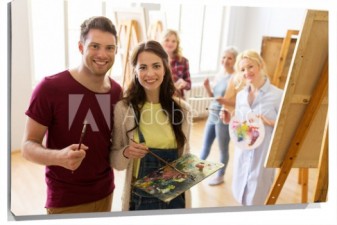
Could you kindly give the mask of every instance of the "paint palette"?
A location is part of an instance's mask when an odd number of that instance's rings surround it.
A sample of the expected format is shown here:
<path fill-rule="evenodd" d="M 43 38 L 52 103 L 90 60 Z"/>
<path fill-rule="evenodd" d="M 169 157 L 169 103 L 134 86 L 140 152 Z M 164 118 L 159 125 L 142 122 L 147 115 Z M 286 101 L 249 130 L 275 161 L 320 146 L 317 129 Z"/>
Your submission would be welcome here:
<path fill-rule="evenodd" d="M 257 148 L 262 142 L 264 138 L 265 134 L 265 129 L 262 120 L 252 113 L 249 113 L 244 120 L 239 118 L 239 117 L 234 116 L 231 120 L 229 124 L 229 130 L 230 136 L 233 141 L 235 145 L 241 149 L 251 150 Z"/>
<path fill-rule="evenodd" d="M 201 160 L 197 157 L 191 154 L 186 154 L 178 159 L 171 163 L 171 165 L 175 166 L 178 170 L 183 172 L 187 174 L 187 175 L 182 174 L 172 168 L 173 167 L 167 166 L 163 167 L 153 172 L 142 178 L 135 181 L 134 186 L 160 199 L 165 202 L 168 202 L 198 183 L 218 170 L 225 165 L 221 163 L 215 163 L 203 160 Z"/>

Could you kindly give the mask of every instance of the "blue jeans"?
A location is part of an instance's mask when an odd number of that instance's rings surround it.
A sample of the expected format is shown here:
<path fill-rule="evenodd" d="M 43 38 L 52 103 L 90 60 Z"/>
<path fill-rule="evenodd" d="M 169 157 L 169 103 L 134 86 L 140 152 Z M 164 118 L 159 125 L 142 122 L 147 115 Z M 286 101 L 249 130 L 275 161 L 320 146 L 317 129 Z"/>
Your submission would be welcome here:
<path fill-rule="evenodd" d="M 184 193 L 171 200 L 170 202 L 165 202 L 133 186 L 131 193 L 130 204 L 129 211 L 136 210 L 142 210 L 165 209 L 170 209 L 185 208 L 185 200 Z M 140 178 L 145 176 L 154 171 L 164 166 L 164 164 L 150 154 L 148 154 L 143 158 L 141 159 L 138 177 Z M 150 150 L 168 162 L 172 162 L 178 158 L 178 153 L 177 149 L 168 150 L 164 149 L 156 149 L 150 148 Z"/>
<path fill-rule="evenodd" d="M 210 115 L 212 116 L 209 116 L 205 126 L 203 141 L 203 145 L 200 156 L 200 159 L 205 160 L 206 160 L 209 155 L 212 145 L 216 137 L 217 139 L 220 152 L 220 162 L 224 164 L 224 167 L 220 169 L 217 173 L 218 173 L 218 176 L 224 176 L 225 172 L 229 159 L 229 143 L 230 139 L 229 132 L 229 128 L 228 124 L 224 124 L 220 119 L 216 119 L 214 115 Z"/>

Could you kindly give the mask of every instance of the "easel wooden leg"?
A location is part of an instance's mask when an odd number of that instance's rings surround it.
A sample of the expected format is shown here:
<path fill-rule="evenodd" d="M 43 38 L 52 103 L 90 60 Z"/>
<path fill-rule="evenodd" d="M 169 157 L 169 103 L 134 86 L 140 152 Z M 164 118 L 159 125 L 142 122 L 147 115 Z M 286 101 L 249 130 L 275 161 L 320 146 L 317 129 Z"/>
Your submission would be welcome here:
<path fill-rule="evenodd" d="M 298 171 L 298 184 L 302 184 L 302 168 L 299 168 Z"/>
<path fill-rule="evenodd" d="M 314 202 L 324 202 L 327 200 L 328 184 L 328 142 L 329 144 L 328 137 L 328 127 L 326 130 L 324 141 L 321 158 L 320 161 L 319 165 L 319 169 L 317 178 L 317 182 L 314 199 Z"/>
<path fill-rule="evenodd" d="M 298 171 L 298 184 L 301 185 L 301 191 L 302 195 L 301 202 L 303 203 L 307 203 L 308 201 L 308 186 L 309 172 L 308 168 L 299 168 Z"/>
<path fill-rule="evenodd" d="M 296 30 L 288 30 L 286 36 L 283 41 L 279 58 L 278 63 L 277 63 L 273 77 L 273 79 L 272 83 L 276 86 L 283 89 L 284 87 L 284 81 L 282 82 L 283 84 L 281 84 L 282 77 L 283 69 L 284 71 L 285 67 L 286 60 L 288 56 L 291 43 L 293 34 L 294 35 L 298 35 L 300 31 Z"/>
<path fill-rule="evenodd" d="M 303 203 L 307 203 L 308 201 L 308 181 L 309 169 L 307 168 L 300 168 L 301 177 L 301 181 L 302 197 L 301 202 Z"/>

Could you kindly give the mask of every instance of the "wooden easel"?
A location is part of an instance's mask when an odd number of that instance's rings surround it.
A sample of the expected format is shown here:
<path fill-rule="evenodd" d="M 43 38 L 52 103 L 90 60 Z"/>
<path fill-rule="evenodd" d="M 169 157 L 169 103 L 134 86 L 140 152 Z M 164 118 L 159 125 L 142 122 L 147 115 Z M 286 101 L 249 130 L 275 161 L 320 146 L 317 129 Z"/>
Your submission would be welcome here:
<path fill-rule="evenodd" d="M 158 20 L 158 21 L 155 22 L 149 26 L 148 32 L 147 36 L 148 34 L 148 39 L 151 40 L 155 40 L 160 42 L 160 36 L 163 31 L 163 26 L 162 22 Z"/>
<path fill-rule="evenodd" d="M 302 119 L 299 126 L 298 126 L 294 136 L 292 140 L 286 156 L 281 167 L 277 178 L 266 202 L 266 204 L 275 204 L 278 197 L 287 178 L 292 167 L 293 163 L 297 156 L 299 150 L 303 141 L 306 137 L 308 129 L 313 119 L 317 114 L 319 108 L 317 106 L 323 103 L 325 94 L 326 94 L 328 85 L 328 63 L 326 62 L 318 83 L 316 87 Z"/>
<path fill-rule="evenodd" d="M 292 58 L 293 52 L 290 52 L 290 46 L 293 38 L 297 41 L 297 36 L 300 32 L 297 30 L 288 30 L 286 35 L 282 43 L 279 59 L 276 65 L 275 71 L 274 72 L 273 79 L 272 83 L 276 86 L 282 89 L 284 88 L 285 82 L 287 78 L 288 72 L 285 67 L 287 59 Z M 308 200 L 308 187 L 309 169 L 307 168 L 299 168 L 298 175 L 298 183 L 301 185 L 302 189 L 302 199 L 301 197 L 302 203 L 306 203 Z"/>
<path fill-rule="evenodd" d="M 272 83 L 276 86 L 282 89 L 284 88 L 285 82 L 287 78 L 288 71 L 285 71 L 285 64 L 288 57 L 290 57 L 290 45 L 293 37 L 298 35 L 300 31 L 296 30 L 288 30 L 286 36 L 283 41 L 282 44 L 281 50 L 278 62 L 277 62 L 273 77 Z"/>
<path fill-rule="evenodd" d="M 266 162 L 266 167 L 280 167 L 280 169 L 273 186 L 265 203 L 269 205 L 275 204 L 291 169 L 296 167 L 300 169 L 299 181 L 302 185 L 302 202 L 307 202 L 308 182 L 308 168 L 319 168 L 320 171 L 316 188 L 315 201 L 324 201 L 326 198 L 327 186 L 328 182 L 327 177 L 327 153 L 328 149 L 327 144 L 328 141 L 327 136 L 328 119 L 327 115 L 328 69 L 328 13 L 325 11 L 320 11 L 308 10 L 305 22 L 298 42 L 295 49 L 295 56 L 293 59 L 286 85 L 286 91 L 274 133 L 272 144 Z"/>
<path fill-rule="evenodd" d="M 125 89 L 129 83 L 131 79 L 131 70 L 132 72 L 131 66 L 129 62 L 130 54 L 130 52 L 134 46 L 138 43 L 139 37 L 137 26 L 138 26 L 137 21 L 133 20 L 123 21 L 119 26 L 118 33 L 118 39 L 119 51 L 120 49 L 122 55 L 123 77 L 122 87 Z"/>

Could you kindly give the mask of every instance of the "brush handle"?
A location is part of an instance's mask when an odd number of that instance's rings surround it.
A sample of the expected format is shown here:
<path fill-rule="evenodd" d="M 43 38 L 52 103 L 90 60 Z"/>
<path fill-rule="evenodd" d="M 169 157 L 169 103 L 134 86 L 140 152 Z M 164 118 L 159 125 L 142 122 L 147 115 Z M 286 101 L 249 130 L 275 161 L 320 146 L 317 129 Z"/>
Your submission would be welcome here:
<path fill-rule="evenodd" d="M 149 153 L 157 159 L 162 162 L 166 165 L 169 166 L 181 174 L 185 176 L 187 175 L 187 174 L 177 169 L 176 167 L 172 165 L 168 162 L 160 157 L 156 154 L 152 152 L 152 151 L 148 149 L 147 152 L 148 150 L 148 154 Z M 138 143 L 132 139 L 130 140 L 133 141 L 134 143 Z"/>
<path fill-rule="evenodd" d="M 148 150 L 149 153 L 156 158 L 164 163 L 168 166 L 169 166 L 178 172 L 183 175 L 187 175 L 187 174 L 179 170 L 174 166 L 172 165 L 168 162 L 163 159 L 154 153 L 152 151 Z"/>
<path fill-rule="evenodd" d="M 87 124 L 85 123 L 84 122 L 83 126 L 79 142 L 78 150 L 80 150 L 83 140 L 84 136 L 86 132 L 86 128 Z M 74 171 L 71 172 L 74 173 Z"/>
<path fill-rule="evenodd" d="M 80 138 L 79 143 L 78 150 L 79 150 L 83 141 L 84 136 L 86 132 L 86 128 L 87 124 L 85 124 L 87 123 L 83 124 L 83 126 Z"/>

